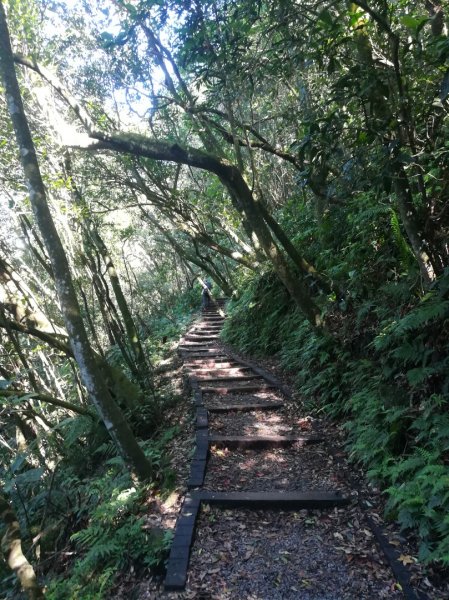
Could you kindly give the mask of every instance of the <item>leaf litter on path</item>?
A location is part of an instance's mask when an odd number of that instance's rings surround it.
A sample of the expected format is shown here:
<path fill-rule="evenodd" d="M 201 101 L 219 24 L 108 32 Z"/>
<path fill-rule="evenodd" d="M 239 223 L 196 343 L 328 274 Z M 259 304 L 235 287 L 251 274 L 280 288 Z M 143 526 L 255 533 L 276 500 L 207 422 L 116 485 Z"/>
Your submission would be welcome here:
<path fill-rule="evenodd" d="M 401 598 L 391 572 L 379 554 L 372 538 L 361 525 L 362 516 L 357 508 L 342 510 L 286 512 L 282 511 L 224 510 L 214 507 L 210 507 L 199 516 L 198 533 L 192 552 L 185 598 L 201 598 L 200 593 L 208 593 L 210 598 L 225 600 L 243 599 L 272 600 L 367 600 L 387 598 Z"/>

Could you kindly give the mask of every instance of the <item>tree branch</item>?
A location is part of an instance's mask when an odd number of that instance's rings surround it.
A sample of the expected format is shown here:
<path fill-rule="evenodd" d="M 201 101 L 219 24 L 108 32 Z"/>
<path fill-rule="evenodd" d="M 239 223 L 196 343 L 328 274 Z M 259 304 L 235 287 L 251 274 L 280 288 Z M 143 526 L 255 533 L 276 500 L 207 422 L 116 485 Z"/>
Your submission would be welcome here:
<path fill-rule="evenodd" d="M 78 118 L 90 134 L 95 131 L 95 126 L 93 121 L 87 112 L 78 101 L 74 98 L 70 92 L 52 72 L 32 59 L 19 54 L 14 54 L 14 61 L 33 70 L 49 83 L 54 90 L 59 93 L 61 97 L 75 113 Z"/>
<path fill-rule="evenodd" d="M 49 395 L 38 392 L 25 392 L 22 390 L 8 390 L 0 389 L 0 397 L 8 398 L 15 397 L 19 399 L 27 400 L 35 398 L 47 403 L 64 408 L 81 415 L 87 415 L 94 419 L 96 418 L 95 413 L 87 408 L 84 408 L 68 402 L 60 400 Z"/>
<path fill-rule="evenodd" d="M 26 326 L 13 320 L 5 319 L 0 315 L 0 327 L 5 329 L 9 328 L 15 331 L 36 337 L 40 339 L 56 349 L 73 358 L 73 352 L 68 342 L 68 337 L 66 341 L 55 336 L 33 327 Z"/>

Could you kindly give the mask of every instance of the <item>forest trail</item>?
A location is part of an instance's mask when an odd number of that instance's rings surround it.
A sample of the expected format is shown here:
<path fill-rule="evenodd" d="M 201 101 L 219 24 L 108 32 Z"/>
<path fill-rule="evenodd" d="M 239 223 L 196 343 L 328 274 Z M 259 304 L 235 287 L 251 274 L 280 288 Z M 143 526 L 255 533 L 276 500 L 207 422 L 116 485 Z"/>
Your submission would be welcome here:
<path fill-rule="evenodd" d="M 317 420 L 292 412 L 288 389 L 260 366 L 237 357 L 219 343 L 219 334 L 224 321 L 223 309 L 219 305 L 205 311 L 181 341 L 179 348 L 191 386 L 196 414 L 196 449 L 192 458 L 187 492 L 178 518 L 168 564 L 163 597 L 176 598 L 279 600 L 297 599 L 312 600 L 395 598 L 413 599 L 427 597 L 410 586 L 409 574 L 397 559 L 399 555 L 388 542 L 379 515 L 364 508 L 359 488 L 353 488 L 347 466 L 340 464 L 338 446 L 328 437 L 336 434 Z M 369 499 L 367 506 L 373 507 L 373 500 Z"/>

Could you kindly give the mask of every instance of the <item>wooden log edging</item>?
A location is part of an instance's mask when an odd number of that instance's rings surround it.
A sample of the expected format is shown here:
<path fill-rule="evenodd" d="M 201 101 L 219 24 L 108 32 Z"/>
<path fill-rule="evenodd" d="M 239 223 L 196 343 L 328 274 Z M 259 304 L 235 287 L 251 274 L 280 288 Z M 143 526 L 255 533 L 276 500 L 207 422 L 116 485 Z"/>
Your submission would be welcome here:
<path fill-rule="evenodd" d="M 276 447 L 287 447 L 297 443 L 304 445 L 316 444 L 324 441 L 324 438 L 317 436 L 297 436 L 293 435 L 279 436 L 275 435 L 257 436 L 233 436 L 209 435 L 209 443 L 215 446 L 220 447 L 248 449 L 254 448 L 261 449 Z"/>
<path fill-rule="evenodd" d="M 176 525 L 175 533 L 171 547 L 168 563 L 167 562 L 166 576 L 164 586 L 166 590 L 182 590 L 185 586 L 190 555 L 190 551 L 194 541 L 195 530 L 196 522 L 200 506 L 200 498 L 193 494 L 187 494 L 184 500 Z"/>
<path fill-rule="evenodd" d="M 166 569 L 166 575 L 163 588 L 167 591 L 183 590 L 186 584 L 190 553 L 194 540 L 196 522 L 201 502 L 200 496 L 194 492 L 189 492 L 185 497 L 175 528 L 175 532 Z M 204 481 L 209 450 L 208 436 L 209 432 L 208 413 L 203 400 L 203 393 L 196 375 L 188 374 L 188 382 L 192 392 L 195 409 L 195 424 L 196 444 L 195 451 L 192 457 L 187 487 L 190 490 L 201 486 Z M 178 351 L 185 364 L 192 358 L 204 359 L 209 358 L 213 359 L 224 355 L 220 351 L 214 350 L 201 351 L 197 348 L 193 349 L 180 345 Z M 203 323 L 205 319 L 203 314 Z"/>
<path fill-rule="evenodd" d="M 410 572 L 400 560 L 401 552 L 390 544 L 384 528 L 375 522 L 368 512 L 369 506 L 363 499 L 363 493 L 357 480 L 351 475 L 346 475 L 345 478 L 351 487 L 357 494 L 357 503 L 364 515 L 367 525 L 372 532 L 376 543 L 380 551 L 384 556 L 397 582 L 400 585 L 404 600 L 429 600 L 429 596 L 421 591 L 416 591 L 412 588 Z M 342 460 L 336 453 L 335 448 L 330 448 L 330 453 L 337 464 Z"/>

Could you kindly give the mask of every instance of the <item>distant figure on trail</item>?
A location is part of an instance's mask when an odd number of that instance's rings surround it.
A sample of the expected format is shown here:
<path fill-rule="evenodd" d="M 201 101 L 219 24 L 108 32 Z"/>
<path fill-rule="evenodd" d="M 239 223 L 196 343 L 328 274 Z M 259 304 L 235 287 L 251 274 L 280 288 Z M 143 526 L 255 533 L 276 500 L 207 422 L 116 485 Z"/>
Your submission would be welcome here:
<path fill-rule="evenodd" d="M 201 282 L 203 287 L 202 292 L 202 308 L 203 310 L 209 308 L 211 303 L 211 295 L 210 291 L 212 288 L 212 284 L 209 279 L 205 279 L 204 282 L 202 279 Z"/>

